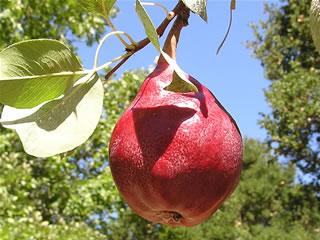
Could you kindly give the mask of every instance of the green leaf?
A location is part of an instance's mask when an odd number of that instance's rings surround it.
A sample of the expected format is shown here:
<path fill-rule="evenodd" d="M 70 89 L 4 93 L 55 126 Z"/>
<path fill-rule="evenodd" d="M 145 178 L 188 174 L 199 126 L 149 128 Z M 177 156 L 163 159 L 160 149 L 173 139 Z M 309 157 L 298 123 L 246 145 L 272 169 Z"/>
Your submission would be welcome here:
<path fill-rule="evenodd" d="M 165 86 L 165 90 L 169 91 L 182 93 L 193 92 L 197 92 L 198 90 L 195 85 L 189 83 L 184 80 L 178 75 L 176 71 L 174 71 L 172 82 L 166 88 Z"/>
<path fill-rule="evenodd" d="M 105 17 L 109 15 L 111 10 L 113 7 L 116 1 L 117 0 L 80 0 L 80 4 L 87 10 L 90 12 L 100 14 Z"/>
<path fill-rule="evenodd" d="M 187 92 L 198 92 L 198 90 L 196 86 L 186 77 L 186 75 L 177 64 L 168 54 L 163 51 L 161 51 L 161 53 L 167 62 L 174 68 L 174 72 L 172 82 L 164 89 L 166 90 L 174 92 L 186 93 Z"/>
<path fill-rule="evenodd" d="M 207 0 L 182 0 L 185 5 L 193 12 L 199 15 L 203 20 L 207 22 L 207 10 L 206 8 L 207 4 Z"/>
<path fill-rule="evenodd" d="M 154 45 L 157 50 L 160 51 L 160 44 L 158 35 L 155 27 L 152 21 L 144 8 L 141 3 L 140 0 L 136 0 L 136 11 L 140 19 L 143 24 L 145 31 L 145 32 L 153 45 Z"/>
<path fill-rule="evenodd" d="M 0 52 L 0 103 L 17 108 L 32 108 L 46 101 L 54 99 L 65 93 L 65 91 L 69 88 L 79 79 L 85 75 L 82 67 L 79 61 L 69 48 L 60 42 L 55 40 L 42 39 L 25 41 L 12 45 Z"/>
<path fill-rule="evenodd" d="M 86 141 L 91 136 L 99 121 L 102 112 L 103 100 L 103 86 L 97 75 L 89 74 L 78 81 L 72 89 L 62 97 L 46 103 L 32 109 L 18 109 L 6 106 L 3 110 L 1 122 L 4 127 L 16 130 L 23 144 L 25 151 L 29 154 L 38 157 L 47 157 L 72 150 Z M 92 80 L 87 78 L 93 78 Z"/>

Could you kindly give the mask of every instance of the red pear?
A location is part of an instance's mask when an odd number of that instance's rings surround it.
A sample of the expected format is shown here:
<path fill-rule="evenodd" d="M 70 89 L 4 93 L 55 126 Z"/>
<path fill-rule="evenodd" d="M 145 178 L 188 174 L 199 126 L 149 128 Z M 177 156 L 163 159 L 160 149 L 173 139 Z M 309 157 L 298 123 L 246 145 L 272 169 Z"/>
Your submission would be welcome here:
<path fill-rule="evenodd" d="M 242 139 L 236 123 L 212 93 L 204 86 L 187 74 L 186 76 L 198 88 L 199 92 L 178 93 L 165 90 L 172 80 L 174 69 L 165 62 L 160 62 L 154 71 L 147 77 L 135 99 L 116 124 L 110 141 L 110 166 L 115 183 L 121 194 L 130 207 L 138 214 L 149 221 L 174 226 L 191 226 L 201 223 L 214 213 L 227 197 L 232 193 L 239 181 L 242 163 Z"/>

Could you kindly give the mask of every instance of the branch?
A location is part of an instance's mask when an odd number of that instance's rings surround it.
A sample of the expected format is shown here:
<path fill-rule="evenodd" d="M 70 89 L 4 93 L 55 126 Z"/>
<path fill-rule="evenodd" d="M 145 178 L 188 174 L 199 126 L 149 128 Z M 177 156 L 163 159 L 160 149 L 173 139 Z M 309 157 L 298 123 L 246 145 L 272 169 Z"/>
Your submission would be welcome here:
<path fill-rule="evenodd" d="M 130 49 L 126 48 L 125 50 L 129 55 L 123 59 L 115 66 L 105 75 L 105 80 L 108 80 L 114 73 L 116 71 L 134 54 L 142 49 L 147 46 L 150 42 L 149 38 L 145 38 L 137 43 L 137 45 L 132 49 Z M 185 8 L 185 6 L 183 2 L 179 1 L 170 14 L 169 17 L 167 16 L 158 27 L 156 31 L 161 38 L 169 24 L 178 14 L 181 10 Z"/>

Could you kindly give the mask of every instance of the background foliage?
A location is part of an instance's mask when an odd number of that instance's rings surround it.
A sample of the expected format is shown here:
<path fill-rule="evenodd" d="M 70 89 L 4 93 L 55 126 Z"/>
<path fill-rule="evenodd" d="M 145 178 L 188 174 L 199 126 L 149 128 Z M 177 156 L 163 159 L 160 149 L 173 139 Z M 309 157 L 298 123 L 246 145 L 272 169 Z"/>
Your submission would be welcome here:
<path fill-rule="evenodd" d="M 40 38 L 46 38 L 72 42 L 77 40 L 84 39 L 88 45 L 92 45 L 92 43 L 98 41 L 102 36 L 105 31 L 105 24 L 106 24 L 102 18 L 88 13 L 83 9 L 77 0 L 44 0 L 40 2 L 36 0 L 1 0 L 0 5 L 0 49 L 22 40 Z M 110 16 L 115 16 L 117 9 L 113 9 Z"/>
<path fill-rule="evenodd" d="M 309 17 L 309 12 L 311 0 L 304 0 L 300 1 L 290 0 L 281 0 L 281 6 L 270 4 L 266 5 L 265 9 L 268 16 L 267 20 L 253 27 L 256 36 L 256 40 L 248 44 L 252 48 L 256 57 L 260 60 L 265 70 L 265 75 L 271 81 L 270 88 L 266 90 L 266 97 L 272 109 L 272 113 L 264 116 L 260 124 L 268 131 L 269 137 L 268 141 L 271 147 L 279 157 L 283 156 L 288 160 L 294 162 L 303 174 L 308 174 L 308 183 L 313 185 L 315 191 L 320 192 L 320 107 L 319 103 L 320 85 L 320 56 L 316 49 L 311 37 Z"/>
<path fill-rule="evenodd" d="M 239 186 L 234 194 L 212 218 L 203 224 L 192 229 L 180 228 L 170 228 L 148 223 L 133 213 L 122 200 L 115 187 L 108 166 L 108 142 L 113 127 L 120 115 L 135 95 L 147 72 L 143 70 L 129 71 L 118 80 L 111 80 L 105 83 L 104 113 L 99 125 L 91 138 L 79 148 L 67 154 L 46 159 L 34 158 L 26 155 L 15 133 L 0 127 L 0 239 L 68 239 L 153 239 L 188 239 L 192 240 L 213 239 L 255 239 L 283 239 L 320 239 L 320 206 L 318 186 L 319 144 L 316 140 L 319 133 L 319 89 L 319 55 L 315 52 L 308 28 L 308 6 L 311 1 L 282 1 L 282 8 L 267 5 L 268 20 L 255 28 L 257 39 L 251 44 L 257 57 L 261 60 L 266 70 L 266 76 L 271 80 L 271 87 L 265 92 L 273 111 L 262 120 L 262 124 L 269 132 L 268 145 L 252 139 L 246 139 L 243 172 Z M 87 16 L 69 0 L 59 4 L 55 1 L 44 1 L 40 4 L 36 1 L 23 0 L 14 5 L 12 1 L 0 1 L 0 22 L 2 31 L 0 35 L 0 46 L 4 46 L 22 39 L 43 37 L 74 40 L 74 37 L 81 37 L 90 44 L 97 39 L 89 31 L 71 30 L 95 28 L 100 34 L 106 30 L 101 24 L 101 28 L 91 24 L 94 18 Z M 305 173 L 313 174 L 314 178 L 306 183 L 298 182 L 296 176 L 296 166 Z M 44 26 L 36 26 L 36 16 L 42 16 L 44 24 L 48 21 L 53 24 L 50 31 Z M 30 17 L 18 17 L 23 15 L 19 10 L 20 3 L 27 4 Z M 16 28 L 13 24 L 27 26 L 21 33 L 11 30 Z M 280 156 L 286 156 L 287 164 L 279 163 Z M 67 11 L 68 7 L 73 6 L 74 10 Z M 75 23 L 69 19 L 76 18 Z M 59 21 L 52 20 L 59 17 Z"/>

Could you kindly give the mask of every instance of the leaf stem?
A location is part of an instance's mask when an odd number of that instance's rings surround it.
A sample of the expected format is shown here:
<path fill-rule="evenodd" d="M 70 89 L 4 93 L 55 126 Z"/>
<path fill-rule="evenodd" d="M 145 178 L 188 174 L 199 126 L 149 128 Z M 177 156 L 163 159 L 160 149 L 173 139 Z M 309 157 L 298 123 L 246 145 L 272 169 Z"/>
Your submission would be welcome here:
<path fill-rule="evenodd" d="M 159 3 L 149 2 L 141 2 L 142 5 L 149 6 L 155 6 L 160 7 L 165 13 L 167 17 L 170 13 L 168 9 L 163 5 Z"/>
<path fill-rule="evenodd" d="M 128 37 L 129 41 L 131 41 L 134 46 L 136 43 L 131 37 L 128 33 L 121 31 L 114 31 L 105 35 L 100 42 L 98 46 L 96 51 L 94 60 L 94 64 L 93 68 L 95 69 L 97 68 L 99 55 L 101 48 L 106 40 L 112 36 L 115 35 L 119 36 L 120 35 L 126 35 L 124 36 Z"/>
<path fill-rule="evenodd" d="M 232 24 L 233 20 L 233 11 L 235 10 L 236 6 L 236 0 L 231 0 L 230 7 L 230 13 L 229 22 L 228 26 L 227 31 L 223 39 L 216 52 L 216 55 L 218 55 L 225 42 L 226 41 L 231 29 Z"/>
<path fill-rule="evenodd" d="M 118 31 L 108 16 L 104 17 L 104 18 L 109 26 L 112 30 L 113 32 L 117 32 Z M 116 34 L 116 35 L 121 43 L 126 47 L 124 48 L 129 48 L 130 46 L 131 45 L 127 43 L 121 36 L 121 34 Z M 128 36 L 130 37 L 127 36 L 129 40 L 132 44 L 134 42 L 130 35 Z"/>

